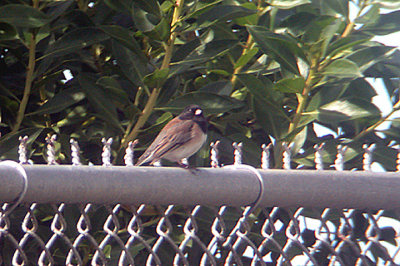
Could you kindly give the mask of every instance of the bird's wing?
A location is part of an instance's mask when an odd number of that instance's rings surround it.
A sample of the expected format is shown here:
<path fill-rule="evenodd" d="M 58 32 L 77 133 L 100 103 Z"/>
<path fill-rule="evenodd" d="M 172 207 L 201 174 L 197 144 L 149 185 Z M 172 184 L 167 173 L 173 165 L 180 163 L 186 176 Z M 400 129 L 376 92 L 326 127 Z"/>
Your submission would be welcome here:
<path fill-rule="evenodd" d="M 150 162 L 154 161 L 156 159 L 160 159 L 168 152 L 180 147 L 180 145 L 189 141 L 190 141 L 193 135 L 191 131 L 192 127 L 194 126 L 194 122 L 190 120 L 184 120 L 163 129 L 156 138 L 153 142 L 139 159 L 136 165 L 141 165 Z"/>

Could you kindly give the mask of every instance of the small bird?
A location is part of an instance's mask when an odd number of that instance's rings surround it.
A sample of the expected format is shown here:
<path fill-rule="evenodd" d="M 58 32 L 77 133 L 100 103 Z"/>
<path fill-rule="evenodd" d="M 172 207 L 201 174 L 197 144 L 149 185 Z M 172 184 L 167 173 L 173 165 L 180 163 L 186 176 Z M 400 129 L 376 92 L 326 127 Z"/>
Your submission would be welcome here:
<path fill-rule="evenodd" d="M 207 137 L 207 122 L 203 114 L 203 110 L 197 105 L 192 104 L 186 107 L 181 114 L 170 121 L 160 132 L 153 142 L 139 159 L 135 165 L 139 166 L 147 163 L 152 164 L 162 159 L 166 159 L 173 162 L 178 162 L 179 166 L 189 167 L 180 162 L 182 159 L 190 157 L 200 149 L 205 142 Z"/>

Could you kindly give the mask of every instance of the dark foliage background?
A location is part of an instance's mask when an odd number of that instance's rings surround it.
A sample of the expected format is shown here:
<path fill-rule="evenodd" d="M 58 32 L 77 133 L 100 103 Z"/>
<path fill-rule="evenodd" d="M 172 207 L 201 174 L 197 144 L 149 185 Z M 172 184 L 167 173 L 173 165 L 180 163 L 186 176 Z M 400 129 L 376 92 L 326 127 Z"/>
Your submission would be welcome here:
<path fill-rule="evenodd" d="M 84 161 L 100 164 L 101 141 L 102 137 L 114 137 L 114 164 L 121 164 L 124 148 L 130 140 L 140 139 L 140 152 L 151 142 L 162 127 L 187 104 L 196 103 L 203 107 L 210 123 L 208 142 L 222 140 L 222 163 L 231 164 L 231 142 L 244 142 L 244 162 L 258 166 L 261 152 L 260 146 L 273 140 L 274 168 L 281 168 L 282 143 L 293 143 L 293 167 L 314 168 L 314 145 L 325 142 L 324 161 L 328 167 L 335 159 L 337 144 L 349 145 L 345 158 L 347 169 L 362 169 L 362 144 L 377 143 L 374 159 L 387 170 L 394 171 L 397 150 L 393 147 L 400 139 L 399 121 L 381 113 L 370 101 L 377 94 L 366 78 L 382 78 L 385 89 L 392 100 L 392 113 L 400 108 L 398 93 L 400 72 L 400 54 L 398 50 L 375 41 L 372 37 L 400 31 L 400 3 L 394 0 L 375 1 L 371 0 L 348 1 L 344 0 L 265 0 L 261 1 L 233 0 L 198 1 L 192 0 L 105 0 L 93 1 L 85 0 L 45 1 L 5 0 L 0 3 L 0 103 L 1 121 L 0 158 L 17 159 L 18 138 L 27 134 L 31 158 L 37 163 L 45 162 L 45 137 L 54 133 L 58 135 L 58 159 L 60 163 L 70 163 L 69 139 L 73 137 L 79 141 Z M 205 145 L 201 152 L 192 158 L 192 164 L 203 167 L 209 164 L 209 146 Z M 318 137 L 314 130 L 314 122 L 338 132 L 338 137 L 331 135 Z M 392 123 L 384 132 L 384 137 L 376 135 L 376 127 L 389 119 Z M 355 18 L 349 18 L 349 4 L 357 10 Z"/>

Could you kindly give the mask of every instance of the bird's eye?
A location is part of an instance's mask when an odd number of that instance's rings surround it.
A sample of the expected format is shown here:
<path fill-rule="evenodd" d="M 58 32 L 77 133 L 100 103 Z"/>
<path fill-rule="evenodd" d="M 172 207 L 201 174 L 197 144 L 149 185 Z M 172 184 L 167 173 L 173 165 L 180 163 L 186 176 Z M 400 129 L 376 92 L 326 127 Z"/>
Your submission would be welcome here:
<path fill-rule="evenodd" d="M 202 110 L 200 109 L 196 109 L 195 108 L 194 113 L 196 116 L 198 115 L 201 115 L 202 114 Z"/>

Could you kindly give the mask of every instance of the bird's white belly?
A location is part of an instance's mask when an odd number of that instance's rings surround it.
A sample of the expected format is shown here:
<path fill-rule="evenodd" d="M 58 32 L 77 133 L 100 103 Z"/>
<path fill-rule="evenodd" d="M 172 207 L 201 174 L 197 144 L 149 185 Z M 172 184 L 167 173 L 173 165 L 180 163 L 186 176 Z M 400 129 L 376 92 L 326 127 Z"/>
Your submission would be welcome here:
<path fill-rule="evenodd" d="M 194 137 L 187 143 L 181 147 L 167 153 L 167 155 L 163 157 L 169 161 L 178 162 L 183 158 L 187 158 L 191 156 L 199 150 L 203 145 L 206 140 L 207 136 L 206 134 L 201 134 L 200 136 L 196 136 Z"/>

